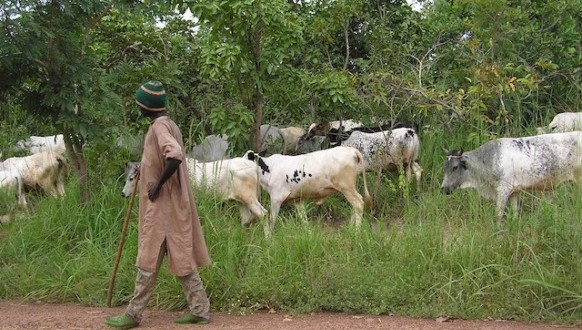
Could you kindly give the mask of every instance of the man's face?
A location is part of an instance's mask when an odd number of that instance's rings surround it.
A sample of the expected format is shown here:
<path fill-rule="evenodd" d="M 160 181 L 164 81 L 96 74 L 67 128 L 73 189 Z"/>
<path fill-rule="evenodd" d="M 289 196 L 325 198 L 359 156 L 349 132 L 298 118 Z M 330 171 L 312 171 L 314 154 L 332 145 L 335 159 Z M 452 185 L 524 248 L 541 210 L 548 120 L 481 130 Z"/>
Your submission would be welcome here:
<path fill-rule="evenodd" d="M 145 110 L 141 107 L 138 106 L 141 116 L 140 114 L 140 118 L 149 118 L 149 112 Z"/>

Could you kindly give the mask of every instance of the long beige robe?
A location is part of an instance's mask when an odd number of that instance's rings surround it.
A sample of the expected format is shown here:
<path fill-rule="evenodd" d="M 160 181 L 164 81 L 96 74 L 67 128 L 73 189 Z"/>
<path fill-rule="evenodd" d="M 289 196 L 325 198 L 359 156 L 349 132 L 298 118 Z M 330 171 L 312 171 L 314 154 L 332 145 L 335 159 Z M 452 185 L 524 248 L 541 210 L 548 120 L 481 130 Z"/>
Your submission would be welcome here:
<path fill-rule="evenodd" d="M 139 194 L 140 213 L 138 247 L 137 266 L 151 272 L 155 271 L 157 258 L 162 244 L 166 240 L 169 264 L 168 268 L 170 273 L 179 276 L 184 276 L 190 274 L 200 266 L 208 266 L 211 262 L 193 198 L 185 157 L 181 132 L 175 123 L 166 115 L 153 120 L 145 137 L 144 146 L 140 167 Z M 163 184 L 158 198 L 152 203 L 148 198 L 148 191 L 157 182 L 163 171 L 167 157 L 182 160 L 178 170 Z"/>

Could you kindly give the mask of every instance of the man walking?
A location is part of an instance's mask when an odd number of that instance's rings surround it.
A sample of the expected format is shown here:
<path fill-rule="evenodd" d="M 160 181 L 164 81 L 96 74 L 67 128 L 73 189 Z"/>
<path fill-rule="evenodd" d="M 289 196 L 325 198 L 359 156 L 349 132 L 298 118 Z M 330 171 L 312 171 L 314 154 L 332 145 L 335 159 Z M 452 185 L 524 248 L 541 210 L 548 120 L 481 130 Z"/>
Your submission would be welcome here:
<path fill-rule="evenodd" d="M 197 268 L 211 263 L 194 202 L 185 157 L 182 135 L 178 127 L 166 114 L 166 95 L 163 85 L 157 81 L 149 81 L 138 88 L 135 98 L 142 114 L 152 120 L 145 138 L 140 168 L 139 192 L 139 222 L 137 266 L 137 274 L 134 294 L 125 313 L 107 318 L 105 323 L 113 327 L 126 329 L 138 326 L 142 318 L 142 314 L 154 290 L 157 277 L 164 255 L 168 256 L 168 271 L 177 276 L 180 281 L 191 312 L 176 320 L 177 323 L 192 323 L 205 324 L 209 322 L 209 302 Z"/>

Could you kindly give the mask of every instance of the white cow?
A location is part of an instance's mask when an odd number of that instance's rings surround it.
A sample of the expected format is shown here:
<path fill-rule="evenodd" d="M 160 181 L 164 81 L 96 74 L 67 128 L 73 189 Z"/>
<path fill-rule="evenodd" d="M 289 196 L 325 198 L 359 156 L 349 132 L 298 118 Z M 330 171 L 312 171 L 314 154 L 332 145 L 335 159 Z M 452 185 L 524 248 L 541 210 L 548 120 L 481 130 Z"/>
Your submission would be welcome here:
<path fill-rule="evenodd" d="M 538 127 L 536 130 L 537 134 L 556 133 L 576 131 L 582 130 L 582 112 L 564 112 L 556 115 L 550 123 L 547 128 Z"/>
<path fill-rule="evenodd" d="M 404 167 L 407 180 L 410 181 L 413 172 L 419 185 L 422 174 L 422 169 L 418 163 L 418 159 L 420 144 L 418 135 L 414 129 L 410 128 L 396 128 L 396 129 L 371 133 L 367 133 L 359 131 L 353 131 L 348 139 L 341 142 L 342 146 L 354 147 L 360 151 L 364 157 L 367 170 L 387 170 L 391 171 L 396 170 L 402 165 Z"/>
<path fill-rule="evenodd" d="M 449 194 L 457 188 L 475 188 L 483 197 L 495 200 L 498 224 L 501 229 L 507 203 L 509 199 L 516 213 L 518 209 L 518 199 L 517 192 L 528 189 L 534 189 L 547 190 L 562 182 L 569 181 L 582 182 L 582 132 L 557 133 L 518 138 L 503 138 L 489 142 L 470 152 L 456 151 L 449 152 L 445 149 L 447 156 L 444 166 L 445 175 L 441 187 L 442 192 Z"/>
<path fill-rule="evenodd" d="M 578 130 L 582 130 L 582 112 L 565 112 L 556 115 L 550 123 L 549 126 L 552 132 L 557 133 L 574 131 Z"/>
<path fill-rule="evenodd" d="M 241 223 L 244 226 L 249 226 L 256 218 L 263 218 L 267 212 L 258 200 L 258 195 L 259 189 L 256 164 L 248 160 L 239 157 L 237 158 L 229 159 L 211 162 L 199 162 L 191 158 L 186 159 L 192 185 L 198 188 L 205 187 L 210 190 L 214 190 L 222 200 L 236 200 L 239 204 Z M 139 170 L 139 162 L 130 162 L 126 164 L 126 181 L 122 193 L 123 197 L 129 197 L 136 181 L 135 179 Z"/>
<path fill-rule="evenodd" d="M 371 198 L 368 191 L 364 167 L 364 158 L 358 150 L 348 147 L 337 147 L 337 148 L 318 151 L 302 155 L 292 156 L 276 154 L 268 157 L 261 157 L 253 151 L 247 151 L 243 157 L 257 162 L 259 169 L 259 181 L 262 187 L 269 193 L 271 200 L 271 212 L 269 221 L 265 223 L 264 232 L 266 237 L 270 236 L 280 209 L 281 205 L 287 202 L 299 201 L 304 198 L 314 198 L 318 200 L 316 204 L 321 204 L 330 196 L 336 192 L 342 193 L 355 210 L 350 221 L 360 227 L 364 207 L 371 206 Z M 358 192 L 356 188 L 357 175 L 363 173 L 364 187 L 364 198 Z"/>
<path fill-rule="evenodd" d="M 21 140 L 16 143 L 15 149 L 18 151 L 27 150 L 31 154 L 33 154 L 45 151 L 52 151 L 61 154 L 65 153 L 65 145 L 64 138 L 62 134 L 47 136 L 31 136 L 26 140 Z"/>
<path fill-rule="evenodd" d="M 6 159 L 0 166 L 0 170 L 7 171 L 12 171 L 12 173 L 17 173 L 22 181 L 22 185 L 26 188 L 35 189 L 40 189 L 54 197 L 64 196 L 65 192 L 64 185 L 64 178 L 66 171 L 66 163 L 63 155 L 59 153 L 50 151 L 45 151 L 22 157 L 14 157 Z"/>

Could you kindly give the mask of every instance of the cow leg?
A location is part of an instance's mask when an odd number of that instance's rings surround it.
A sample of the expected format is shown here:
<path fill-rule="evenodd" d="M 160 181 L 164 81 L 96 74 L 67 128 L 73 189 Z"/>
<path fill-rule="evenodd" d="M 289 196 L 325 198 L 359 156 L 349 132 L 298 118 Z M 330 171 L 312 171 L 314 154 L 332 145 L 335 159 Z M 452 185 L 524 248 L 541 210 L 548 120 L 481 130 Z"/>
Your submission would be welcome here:
<path fill-rule="evenodd" d="M 255 200 L 254 202 L 250 204 L 250 210 L 254 216 L 253 219 L 256 218 L 262 218 L 268 213 L 266 209 L 257 201 L 259 200 Z"/>
<path fill-rule="evenodd" d="M 416 178 L 416 188 L 417 192 L 419 192 L 421 187 L 421 182 L 423 169 L 422 168 L 415 160 L 412 164 L 412 170 Z"/>
<path fill-rule="evenodd" d="M 509 198 L 514 216 L 519 216 L 519 200 L 518 195 L 517 193 L 513 193 Z"/>
<path fill-rule="evenodd" d="M 250 210 L 244 205 L 243 204 L 239 204 L 239 208 L 241 220 L 241 224 L 243 227 L 247 227 L 252 221 L 253 219 L 253 215 L 252 215 Z"/>
<path fill-rule="evenodd" d="M 237 198 L 241 204 L 241 208 L 243 205 L 250 214 L 248 214 L 248 218 L 243 218 L 243 214 L 241 212 L 241 219 L 247 219 L 246 225 L 250 225 L 256 218 L 262 218 L 266 215 L 267 211 L 263 206 L 259 203 L 254 194 L 250 194 L 246 196 L 241 196 L 241 198 Z"/>
<path fill-rule="evenodd" d="M 355 225 L 358 228 L 361 224 L 363 214 L 364 204 L 363 198 L 356 190 L 355 192 L 355 186 L 353 190 L 342 191 L 342 193 L 346 198 L 353 208 L 353 213 L 351 217 L 350 223 Z"/>
<path fill-rule="evenodd" d="M 507 203 L 509 198 L 511 194 L 511 190 L 509 188 L 501 186 L 503 187 L 498 188 L 497 194 L 496 205 L 497 225 L 501 237 L 504 229 L 504 220 Z"/>
<path fill-rule="evenodd" d="M 272 198 L 271 203 L 271 212 L 270 216 L 266 222 L 265 220 L 264 227 L 264 233 L 266 238 L 270 238 L 271 237 L 271 233 L 274 228 L 275 222 L 278 216 L 280 209 L 282 203 L 277 200 L 278 199 Z"/>
<path fill-rule="evenodd" d="M 411 166 L 412 168 L 411 162 L 407 162 L 409 163 L 405 164 L 405 170 L 406 180 L 408 184 L 409 186 L 411 182 L 412 172 Z"/>
<path fill-rule="evenodd" d="M 25 195 L 21 187 L 19 187 L 17 192 L 18 204 L 18 205 L 23 206 L 27 206 L 27 202 L 25 196 Z"/>
<path fill-rule="evenodd" d="M 52 182 L 46 178 L 44 178 L 38 182 L 38 186 L 39 185 L 41 189 L 53 197 L 57 198 L 59 196 L 57 192 L 57 190 Z"/>
<path fill-rule="evenodd" d="M 57 190 L 57 194 L 60 196 L 65 196 L 65 190 L 63 180 L 64 180 L 63 175 L 64 177 L 63 169 L 61 169 L 58 174 L 56 184 Z"/>

